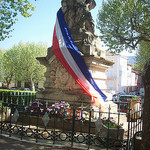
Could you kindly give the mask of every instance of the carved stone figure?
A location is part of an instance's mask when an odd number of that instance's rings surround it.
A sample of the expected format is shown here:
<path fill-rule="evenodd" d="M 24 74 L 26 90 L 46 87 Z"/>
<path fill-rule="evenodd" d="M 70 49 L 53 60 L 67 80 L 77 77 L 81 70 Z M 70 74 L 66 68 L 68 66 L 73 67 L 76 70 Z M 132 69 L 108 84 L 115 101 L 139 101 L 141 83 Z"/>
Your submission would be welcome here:
<path fill-rule="evenodd" d="M 68 27 L 72 33 L 72 31 L 77 31 L 76 29 L 86 31 L 86 30 L 92 32 L 90 33 L 94 34 L 94 20 L 93 20 L 90 12 L 88 12 L 96 6 L 96 4 L 94 0 L 62 0 L 62 10 L 64 14 L 65 19 L 67 23 Z M 81 32 L 83 31 L 79 31 Z"/>
<path fill-rule="evenodd" d="M 62 5 L 62 9 L 64 16 L 66 22 L 70 33 L 73 39 L 75 44 L 78 48 L 80 52 L 81 52 L 85 55 L 95 55 L 95 53 L 91 53 L 91 51 L 95 51 L 96 53 L 96 55 L 100 56 L 100 53 L 98 49 L 96 49 L 97 36 L 95 36 L 94 31 L 94 21 L 92 18 L 90 11 L 91 9 L 95 8 L 96 4 L 94 0 L 62 0 L 61 3 Z"/>
<path fill-rule="evenodd" d="M 49 67 L 49 71 L 47 72 L 48 76 L 48 80 L 50 77 L 50 83 L 52 83 L 48 85 L 50 85 L 50 88 L 52 88 L 64 90 L 71 90 L 80 88 L 78 84 L 77 84 L 73 78 L 68 72 L 56 58 L 50 63 Z"/>

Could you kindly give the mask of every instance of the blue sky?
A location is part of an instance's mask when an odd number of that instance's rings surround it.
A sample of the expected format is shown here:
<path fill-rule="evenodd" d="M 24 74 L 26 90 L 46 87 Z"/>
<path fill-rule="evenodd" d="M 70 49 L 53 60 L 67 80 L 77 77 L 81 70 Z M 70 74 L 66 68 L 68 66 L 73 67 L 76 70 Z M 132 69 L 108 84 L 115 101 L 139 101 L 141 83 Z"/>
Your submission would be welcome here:
<path fill-rule="evenodd" d="M 32 16 L 29 18 L 25 18 L 19 15 L 18 18 L 19 19 L 13 27 L 14 31 L 11 33 L 12 37 L 8 38 L 3 41 L 0 41 L 0 48 L 2 48 L 4 50 L 10 49 L 13 45 L 18 45 L 19 42 L 23 42 L 24 43 L 28 42 L 43 43 L 47 45 L 47 47 L 50 47 L 52 43 L 53 30 L 54 28 L 56 18 L 56 14 L 59 9 L 61 6 L 61 0 L 37 0 L 36 2 L 32 0 L 33 1 L 30 0 L 34 6 L 36 6 L 37 7 L 33 13 L 32 11 Z M 102 0 L 95 0 L 97 5 L 96 6 L 92 11 L 91 9 L 92 16 L 95 21 L 95 25 L 96 27 L 96 22 L 98 11 L 102 4 Z M 95 33 L 96 35 L 100 35 L 99 30 L 98 31 L 95 27 Z M 123 55 L 132 55 L 125 52 L 124 52 Z M 104 50 L 107 48 L 103 47 Z"/>
<path fill-rule="evenodd" d="M 11 33 L 12 37 L 8 38 L 3 41 L 0 42 L 0 48 L 4 49 L 5 50 L 9 49 L 14 45 L 19 43 L 20 42 L 26 43 L 27 42 L 33 42 L 37 43 L 39 42 L 47 44 L 48 47 L 51 46 L 52 42 L 53 31 L 55 23 L 56 18 L 56 14 L 58 10 L 61 6 L 61 0 L 39 0 L 35 2 L 32 1 L 35 6 L 37 7 L 33 13 L 32 12 L 32 17 L 28 18 L 25 18 L 21 16 L 18 16 L 19 19 L 14 26 L 14 31 Z M 102 0 L 96 0 L 97 6 L 91 11 L 93 18 L 95 20 L 95 24 L 96 26 L 96 21 L 98 10 L 101 5 Z M 96 30 L 96 34 L 97 33 L 100 31 Z"/>

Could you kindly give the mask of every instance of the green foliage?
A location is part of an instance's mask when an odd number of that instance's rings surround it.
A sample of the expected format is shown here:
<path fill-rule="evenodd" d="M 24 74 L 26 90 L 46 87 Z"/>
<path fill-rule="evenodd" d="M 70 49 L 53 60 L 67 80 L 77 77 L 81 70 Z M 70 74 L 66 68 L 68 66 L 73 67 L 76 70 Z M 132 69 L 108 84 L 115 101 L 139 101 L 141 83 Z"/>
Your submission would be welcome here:
<path fill-rule="evenodd" d="M 150 10 L 149 5 L 147 0 L 107 0 L 107 2 L 103 1 L 102 6 L 98 13 L 97 23 L 97 27 L 100 31 L 101 35 L 101 40 L 108 46 L 110 51 L 113 52 L 122 52 L 120 51 L 127 49 L 125 50 L 131 51 L 136 48 L 138 43 L 141 41 L 150 42 L 150 26 L 149 28 L 150 22 Z"/>
<path fill-rule="evenodd" d="M 141 97 L 140 97 L 136 95 L 135 95 L 131 98 L 126 100 L 131 103 L 132 102 L 141 102 Z"/>
<path fill-rule="evenodd" d="M 31 15 L 31 11 L 34 11 L 35 7 L 33 7 L 33 5 L 27 0 L 0 0 L 0 41 L 6 39 L 4 38 L 10 37 L 10 32 L 12 32 L 12 27 L 16 22 L 18 19 L 17 20 L 17 15 L 20 14 L 24 17 L 30 17 Z"/>
<path fill-rule="evenodd" d="M 36 59 L 36 57 L 42 57 L 46 56 L 47 51 L 45 45 L 32 43 L 22 44 L 24 43 L 18 43 L 20 44 L 16 46 L 16 45 L 12 47 L 13 48 L 5 52 L 3 59 L 3 63 L 5 75 L 5 81 L 3 82 L 6 82 L 8 86 L 12 80 L 15 81 L 23 81 L 30 82 L 32 78 L 33 83 L 34 82 L 37 82 L 41 80 L 43 80 L 44 73 L 45 71 L 45 67 L 41 65 L 40 64 Z"/>
<path fill-rule="evenodd" d="M 148 60 L 149 60 L 150 56 L 150 43 L 142 42 L 141 41 L 140 46 L 136 54 L 136 64 L 135 68 L 140 71 L 143 71 L 145 65 Z"/>
<path fill-rule="evenodd" d="M 8 86 L 12 80 L 14 75 L 15 69 L 16 66 L 14 66 L 15 56 L 15 54 L 11 51 L 6 51 L 3 56 L 3 69 L 4 75 L 3 82 L 7 83 L 7 88 Z"/>
<path fill-rule="evenodd" d="M 19 105 L 23 105 L 28 106 L 30 103 L 30 101 L 35 101 L 36 96 L 36 92 L 32 91 L 27 91 L 11 90 L 6 90 L 0 89 L 0 105 L 2 105 L 2 102 L 5 103 L 16 105 L 16 103 L 19 107 Z M 5 107 L 4 109 L 6 109 Z"/>
<path fill-rule="evenodd" d="M 2 59 L 3 59 L 4 52 L 1 48 L 0 51 L 0 83 L 2 81 L 4 76 L 3 67 Z"/>
<path fill-rule="evenodd" d="M 16 92 L 19 93 L 29 93 L 36 94 L 36 91 L 28 91 L 16 90 L 2 89 L 0 89 L 0 93 L 4 92 L 5 93 L 11 93 L 9 92 L 16 93 Z M 13 95 L 14 95 L 14 94 L 13 93 Z"/>
<path fill-rule="evenodd" d="M 112 128 L 120 128 L 120 126 L 119 126 L 115 123 L 108 120 L 102 120 L 103 124 L 107 127 Z"/>

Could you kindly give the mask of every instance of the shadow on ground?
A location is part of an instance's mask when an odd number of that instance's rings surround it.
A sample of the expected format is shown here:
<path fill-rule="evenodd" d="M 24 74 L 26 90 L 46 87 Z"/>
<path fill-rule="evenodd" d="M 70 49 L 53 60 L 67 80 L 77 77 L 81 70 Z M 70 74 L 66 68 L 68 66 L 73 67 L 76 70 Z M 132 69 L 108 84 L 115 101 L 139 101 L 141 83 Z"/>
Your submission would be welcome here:
<path fill-rule="evenodd" d="M 77 150 L 73 148 L 68 147 L 70 148 L 56 147 L 47 146 L 31 143 L 26 142 L 22 141 L 19 141 L 14 139 L 8 138 L 10 137 L 5 137 L 1 135 L 0 136 L 0 150 L 2 149 L 5 150 Z"/>

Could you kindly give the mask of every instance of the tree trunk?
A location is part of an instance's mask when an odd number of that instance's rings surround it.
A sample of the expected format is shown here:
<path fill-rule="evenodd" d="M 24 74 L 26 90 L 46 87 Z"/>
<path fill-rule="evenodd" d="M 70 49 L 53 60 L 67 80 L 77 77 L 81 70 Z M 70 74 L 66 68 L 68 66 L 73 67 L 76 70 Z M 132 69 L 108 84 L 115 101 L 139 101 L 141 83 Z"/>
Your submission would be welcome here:
<path fill-rule="evenodd" d="M 35 91 L 35 88 L 34 83 L 32 77 L 33 76 L 30 76 L 31 88 L 32 91 Z"/>
<path fill-rule="evenodd" d="M 143 79 L 144 88 L 145 90 L 144 103 L 143 108 L 144 106 L 143 115 L 143 127 L 142 138 L 142 142 L 141 149 L 144 150 L 149 150 L 150 148 L 150 58 L 149 60 L 146 64 L 144 68 Z"/>
<path fill-rule="evenodd" d="M 11 81 L 11 78 L 7 78 L 6 81 L 6 86 L 8 89 Z"/>
<path fill-rule="evenodd" d="M 10 76 L 5 77 L 6 83 L 7 84 L 6 87 L 9 88 L 9 84 L 10 84 L 13 77 L 13 73 L 11 73 Z"/>
<path fill-rule="evenodd" d="M 9 88 L 9 85 L 10 83 L 7 79 L 6 81 L 6 87 Z"/>

